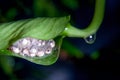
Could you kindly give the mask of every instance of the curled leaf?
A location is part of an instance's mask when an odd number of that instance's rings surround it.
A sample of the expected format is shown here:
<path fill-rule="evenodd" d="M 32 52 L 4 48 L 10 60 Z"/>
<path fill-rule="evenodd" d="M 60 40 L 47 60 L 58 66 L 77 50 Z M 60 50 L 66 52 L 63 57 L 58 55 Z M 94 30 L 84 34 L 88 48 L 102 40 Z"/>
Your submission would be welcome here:
<path fill-rule="evenodd" d="M 51 18 L 38 18 L 22 20 L 13 22 L 5 23 L 0 24 L 0 54 L 6 55 L 10 55 L 20 57 L 30 61 L 36 63 L 36 64 L 49 65 L 53 63 L 57 60 L 59 54 L 60 48 L 61 43 L 63 38 L 61 37 L 63 36 L 59 37 L 58 37 L 64 30 L 69 21 L 70 17 L 68 15 L 67 17 Z M 13 52 L 9 50 L 9 47 L 18 40 L 22 38 L 26 38 L 24 37 L 29 37 L 41 40 L 47 40 L 54 39 L 55 41 L 55 42 L 57 49 L 51 53 L 52 54 L 44 57 L 30 57 L 22 56 L 18 54 L 16 54 Z"/>

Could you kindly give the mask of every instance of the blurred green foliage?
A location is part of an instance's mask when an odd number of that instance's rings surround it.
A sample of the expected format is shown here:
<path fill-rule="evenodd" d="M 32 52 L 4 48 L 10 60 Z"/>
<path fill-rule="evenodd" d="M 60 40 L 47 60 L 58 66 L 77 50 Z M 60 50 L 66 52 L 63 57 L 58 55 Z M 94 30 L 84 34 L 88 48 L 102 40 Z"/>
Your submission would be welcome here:
<path fill-rule="evenodd" d="M 59 14 L 57 9 L 54 4 L 53 4 L 51 0 L 34 0 L 33 3 L 33 9 L 35 18 L 37 16 L 45 16 L 54 17 L 54 16 Z"/>
<path fill-rule="evenodd" d="M 62 0 L 62 3 L 65 5 L 69 8 L 74 10 L 75 9 L 79 8 L 79 4 L 78 0 Z"/>
<path fill-rule="evenodd" d="M 91 59 L 95 60 L 99 58 L 100 54 L 98 51 L 94 51 L 96 52 L 93 52 L 90 56 Z"/>
<path fill-rule="evenodd" d="M 8 20 L 13 20 L 17 14 L 17 9 L 15 8 L 10 8 L 7 12 L 5 16 Z"/>
<path fill-rule="evenodd" d="M 62 45 L 63 43 L 62 47 L 65 51 L 66 50 L 69 55 L 75 57 L 79 59 L 84 57 L 84 55 L 82 51 L 81 51 L 70 42 L 67 40 L 63 40 L 63 41 Z"/>
<path fill-rule="evenodd" d="M 15 66 L 14 58 L 7 56 L 0 56 L 0 66 L 3 70 L 6 75 L 8 75 L 8 77 L 12 80 L 17 80 L 16 75 L 15 76 L 13 72 L 14 70 L 14 64 Z"/>

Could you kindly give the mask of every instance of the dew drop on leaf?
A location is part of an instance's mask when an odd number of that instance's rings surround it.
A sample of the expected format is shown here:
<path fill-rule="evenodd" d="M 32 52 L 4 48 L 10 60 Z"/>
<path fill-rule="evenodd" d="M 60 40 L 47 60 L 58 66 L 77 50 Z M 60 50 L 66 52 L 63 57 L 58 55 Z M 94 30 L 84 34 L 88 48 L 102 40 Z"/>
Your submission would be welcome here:
<path fill-rule="evenodd" d="M 85 42 L 89 44 L 91 44 L 95 42 L 96 38 L 96 34 L 91 34 L 93 35 L 89 35 L 89 36 L 84 38 Z"/>

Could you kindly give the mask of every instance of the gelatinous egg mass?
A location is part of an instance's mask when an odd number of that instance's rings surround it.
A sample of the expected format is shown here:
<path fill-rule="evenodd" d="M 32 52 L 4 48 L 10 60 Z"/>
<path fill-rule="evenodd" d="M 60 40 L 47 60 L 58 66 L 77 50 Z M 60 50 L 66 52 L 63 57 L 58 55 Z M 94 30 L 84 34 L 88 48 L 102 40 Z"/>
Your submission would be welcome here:
<path fill-rule="evenodd" d="M 28 38 L 24 38 L 20 39 L 14 43 L 13 43 L 11 47 L 10 45 L 10 50 L 16 54 L 22 55 L 22 56 L 37 57 L 41 57 L 52 54 L 52 53 L 55 49 L 55 41 L 53 39 L 49 40 L 41 40 L 33 38 L 27 37 Z"/>

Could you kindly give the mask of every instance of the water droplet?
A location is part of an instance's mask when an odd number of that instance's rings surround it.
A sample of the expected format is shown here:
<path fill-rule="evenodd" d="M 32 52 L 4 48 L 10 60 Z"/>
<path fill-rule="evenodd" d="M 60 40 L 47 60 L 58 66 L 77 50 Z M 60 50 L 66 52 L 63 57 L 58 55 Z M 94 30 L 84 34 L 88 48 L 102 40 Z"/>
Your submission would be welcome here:
<path fill-rule="evenodd" d="M 96 38 L 96 34 L 92 34 L 92 35 L 87 36 L 89 37 L 87 37 L 83 39 L 87 42 L 85 43 L 91 44 L 95 42 Z"/>

